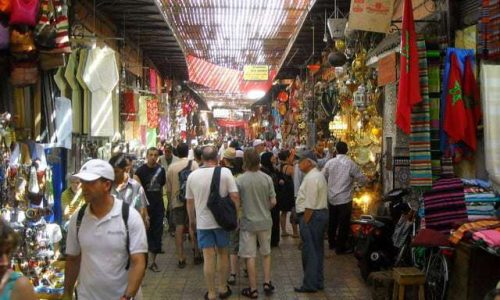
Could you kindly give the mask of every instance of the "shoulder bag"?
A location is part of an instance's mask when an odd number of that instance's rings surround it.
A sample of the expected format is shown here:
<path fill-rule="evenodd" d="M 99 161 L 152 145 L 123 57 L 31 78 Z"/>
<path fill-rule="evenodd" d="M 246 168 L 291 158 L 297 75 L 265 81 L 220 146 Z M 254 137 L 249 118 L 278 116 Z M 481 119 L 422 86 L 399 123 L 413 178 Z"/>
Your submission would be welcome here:
<path fill-rule="evenodd" d="M 10 33 L 10 50 L 14 55 L 20 53 L 31 53 L 35 52 L 36 48 L 33 37 L 33 32 L 30 30 L 23 32 L 15 28 L 13 28 Z"/>
<path fill-rule="evenodd" d="M 27 25 L 33 27 L 35 26 L 39 10 L 39 0 L 12 0 L 12 9 L 10 17 L 10 24 L 23 25 Z"/>
<path fill-rule="evenodd" d="M 221 226 L 224 230 L 231 231 L 236 229 L 238 224 L 237 219 L 237 215 L 236 208 L 234 204 L 229 195 L 221 197 L 219 193 L 220 182 L 221 172 L 221 167 L 215 167 L 214 172 L 211 183 L 210 192 L 207 204 L 207 206 L 210 210 L 219 226 Z"/>
<path fill-rule="evenodd" d="M 36 84 L 38 80 L 39 76 L 39 72 L 36 63 L 27 61 L 25 62 L 14 62 L 10 77 L 11 85 L 19 87 L 26 86 Z"/>

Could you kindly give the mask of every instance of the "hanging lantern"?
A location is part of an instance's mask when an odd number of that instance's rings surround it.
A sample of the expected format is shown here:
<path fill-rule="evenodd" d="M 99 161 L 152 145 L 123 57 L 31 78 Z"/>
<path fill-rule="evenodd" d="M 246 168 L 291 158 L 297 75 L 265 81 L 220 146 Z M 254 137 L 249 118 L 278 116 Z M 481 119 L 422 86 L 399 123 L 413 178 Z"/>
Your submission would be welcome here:
<path fill-rule="evenodd" d="M 363 111 L 366 109 L 367 101 L 367 96 L 366 89 L 364 85 L 365 84 L 362 84 L 358 86 L 357 91 L 353 93 L 354 103 L 356 107 L 357 107 L 359 111 Z"/>
<path fill-rule="evenodd" d="M 282 102 L 287 102 L 289 98 L 289 96 L 287 92 L 283 91 L 282 91 L 278 93 L 277 97 L 278 101 L 284 103 Z"/>
<path fill-rule="evenodd" d="M 313 74 L 315 74 L 318 70 L 319 72 L 319 70 L 321 66 L 318 64 L 310 64 L 312 65 L 307 65 L 307 69 Z"/>

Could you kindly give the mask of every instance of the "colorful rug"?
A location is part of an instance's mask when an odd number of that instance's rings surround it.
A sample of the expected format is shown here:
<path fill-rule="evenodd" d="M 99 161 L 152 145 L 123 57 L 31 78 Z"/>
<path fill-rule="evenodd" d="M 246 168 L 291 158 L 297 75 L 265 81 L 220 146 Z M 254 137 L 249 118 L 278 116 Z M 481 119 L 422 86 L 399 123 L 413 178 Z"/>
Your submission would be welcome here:
<path fill-rule="evenodd" d="M 460 178 L 443 178 L 436 181 L 432 186 L 432 190 L 424 193 L 425 220 L 427 228 L 433 229 L 441 232 L 445 234 L 449 234 L 451 229 L 457 224 L 460 224 L 466 222 L 468 218 L 464 197 L 464 185 Z"/>
<path fill-rule="evenodd" d="M 417 44 L 419 55 L 420 79 L 422 102 L 413 107 L 412 115 L 410 141 L 409 145 L 410 151 L 410 166 L 411 176 L 410 183 L 412 187 L 430 187 L 432 184 L 431 146 L 431 129 L 430 110 L 429 87 L 428 69 L 426 45 L 425 41 L 419 40 Z"/>

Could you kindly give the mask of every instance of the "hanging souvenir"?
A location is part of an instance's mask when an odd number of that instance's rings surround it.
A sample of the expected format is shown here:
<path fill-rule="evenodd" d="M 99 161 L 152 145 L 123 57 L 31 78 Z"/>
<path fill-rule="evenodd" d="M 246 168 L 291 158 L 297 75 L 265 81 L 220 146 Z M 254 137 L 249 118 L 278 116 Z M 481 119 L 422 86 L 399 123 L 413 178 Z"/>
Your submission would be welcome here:
<path fill-rule="evenodd" d="M 10 31 L 10 51 L 14 54 L 23 53 L 28 54 L 33 53 L 36 49 L 33 37 L 33 33 L 29 30 L 25 32 L 23 32 L 15 28 Z"/>
<path fill-rule="evenodd" d="M 26 25 L 34 27 L 35 26 L 39 10 L 39 0 L 12 0 L 12 9 L 9 21 L 11 25 Z"/>
<path fill-rule="evenodd" d="M 40 191 L 40 189 L 37 178 L 37 173 L 35 165 L 30 168 L 29 180 L 28 189 L 29 193 L 34 194 L 38 194 Z"/>
<path fill-rule="evenodd" d="M 287 102 L 289 98 L 289 96 L 287 92 L 283 91 L 282 91 L 278 93 L 277 98 L 279 102 Z"/>
<path fill-rule="evenodd" d="M 283 116 L 285 115 L 287 110 L 286 108 L 286 104 L 284 103 L 279 103 L 278 108 L 279 114 Z"/>

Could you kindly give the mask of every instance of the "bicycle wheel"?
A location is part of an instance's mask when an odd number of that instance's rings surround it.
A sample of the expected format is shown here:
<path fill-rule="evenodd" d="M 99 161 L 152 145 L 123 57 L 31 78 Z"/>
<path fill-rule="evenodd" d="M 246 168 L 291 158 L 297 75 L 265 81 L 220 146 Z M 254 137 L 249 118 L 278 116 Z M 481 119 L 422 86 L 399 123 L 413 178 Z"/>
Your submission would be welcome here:
<path fill-rule="evenodd" d="M 439 253 L 431 254 L 426 274 L 426 287 L 425 291 L 427 300 L 441 300 L 445 299 L 446 290 L 448 281 L 448 263 L 445 256 Z"/>

